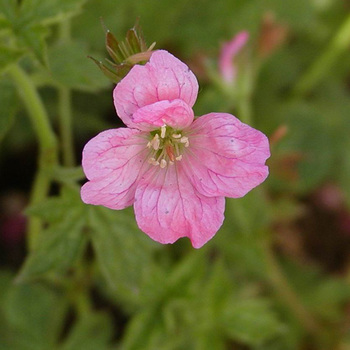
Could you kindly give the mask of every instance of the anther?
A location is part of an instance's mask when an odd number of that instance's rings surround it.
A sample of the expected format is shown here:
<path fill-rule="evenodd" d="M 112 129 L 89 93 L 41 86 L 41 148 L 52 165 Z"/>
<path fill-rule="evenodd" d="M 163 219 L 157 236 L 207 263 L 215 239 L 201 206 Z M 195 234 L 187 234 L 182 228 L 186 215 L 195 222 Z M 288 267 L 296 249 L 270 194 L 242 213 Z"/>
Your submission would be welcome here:
<path fill-rule="evenodd" d="M 149 163 L 153 165 L 158 166 L 159 164 L 159 163 L 156 159 L 152 157 L 153 158 L 149 158 L 148 160 L 148 164 Z"/>
<path fill-rule="evenodd" d="M 189 146 L 189 142 L 188 137 L 184 136 L 182 138 L 181 136 L 180 142 L 184 144 L 185 147 L 188 147 Z"/>
<path fill-rule="evenodd" d="M 175 158 L 178 162 L 179 161 L 182 159 L 182 155 L 180 155 Z"/>
<path fill-rule="evenodd" d="M 161 138 L 165 138 L 166 132 L 166 125 L 163 125 L 161 128 L 161 135 L 160 133 Z"/>
<path fill-rule="evenodd" d="M 182 137 L 182 135 L 180 134 L 173 134 L 172 137 L 176 139 L 178 139 Z"/>
<path fill-rule="evenodd" d="M 167 165 L 167 163 L 165 159 L 162 159 L 160 162 L 160 168 L 165 168 Z"/>
<path fill-rule="evenodd" d="M 150 143 L 152 146 L 154 150 L 158 150 L 160 145 L 159 135 L 157 134 L 156 134 L 153 139 L 152 139 Z"/>

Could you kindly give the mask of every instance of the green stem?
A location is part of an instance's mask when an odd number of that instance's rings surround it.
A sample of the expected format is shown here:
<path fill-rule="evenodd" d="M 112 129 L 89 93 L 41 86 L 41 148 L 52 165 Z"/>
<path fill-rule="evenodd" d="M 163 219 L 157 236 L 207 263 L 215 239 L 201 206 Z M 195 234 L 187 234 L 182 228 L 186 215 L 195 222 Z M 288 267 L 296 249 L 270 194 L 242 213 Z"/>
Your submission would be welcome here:
<path fill-rule="evenodd" d="M 62 86 L 58 89 L 59 103 L 59 115 L 60 133 L 62 148 L 63 164 L 67 167 L 73 167 L 75 164 L 74 149 L 74 145 L 72 129 L 72 97 L 71 90 L 66 87 Z M 66 44 L 70 42 L 71 38 L 71 33 L 70 35 L 71 28 L 70 21 L 66 20 L 59 26 L 60 32 L 60 40 L 61 44 Z"/>
<path fill-rule="evenodd" d="M 336 34 L 333 39 L 325 50 L 300 80 L 298 84 L 295 87 L 293 93 L 298 96 L 303 96 L 308 94 L 315 86 L 318 83 L 326 76 L 334 65 L 337 60 L 348 48 L 350 44 L 350 14 L 344 22 Z"/>
<path fill-rule="evenodd" d="M 237 96 L 237 104 L 238 114 L 241 121 L 251 126 L 253 121 L 252 118 L 252 100 L 254 87 L 255 83 L 256 73 L 256 68 L 251 64 L 245 70 L 241 76 L 241 80 L 237 83 L 241 86 L 239 86 L 239 96 Z"/>
<path fill-rule="evenodd" d="M 58 91 L 59 95 L 59 103 L 60 125 L 60 130 L 62 149 L 63 162 L 64 166 L 68 167 L 72 167 L 75 165 L 74 148 L 73 144 L 72 123 L 71 95 L 71 90 L 65 87 L 60 87 Z"/>
<path fill-rule="evenodd" d="M 29 76 L 17 65 L 12 65 L 8 72 L 13 79 L 16 85 L 21 98 L 26 108 L 35 132 L 39 142 L 39 164 L 38 171 L 35 178 L 30 201 L 30 205 L 36 204 L 42 201 L 47 195 L 50 187 L 51 179 L 51 173 L 57 162 L 57 143 L 55 135 L 50 125 L 48 116 L 41 99 Z M 42 228 L 42 222 L 39 218 L 30 217 L 28 228 L 28 241 L 29 249 L 33 249 Z"/>
<path fill-rule="evenodd" d="M 56 151 L 56 137 L 51 127 L 47 113 L 39 95 L 35 87 L 26 72 L 24 72 L 18 65 L 14 65 L 9 68 L 8 72 L 12 77 L 17 87 L 19 93 L 25 105 L 35 132 L 39 141 L 40 150 L 52 150 Z"/>

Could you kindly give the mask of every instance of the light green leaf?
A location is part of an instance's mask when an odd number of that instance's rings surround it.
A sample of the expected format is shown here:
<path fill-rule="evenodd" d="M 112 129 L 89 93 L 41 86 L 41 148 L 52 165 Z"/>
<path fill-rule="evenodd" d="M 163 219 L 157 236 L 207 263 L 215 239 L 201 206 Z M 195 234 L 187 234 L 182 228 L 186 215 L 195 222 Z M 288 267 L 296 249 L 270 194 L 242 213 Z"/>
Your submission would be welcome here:
<path fill-rule="evenodd" d="M 56 23 L 75 15 L 80 11 L 82 6 L 87 0 L 48 0 L 44 1 L 40 0 L 23 0 L 20 7 L 20 13 L 22 17 L 26 20 L 36 24 L 51 24 Z"/>
<path fill-rule="evenodd" d="M 222 325 L 224 330 L 229 337 L 235 340 L 251 346 L 256 346 L 268 341 L 279 335 L 286 329 L 283 326 L 272 309 L 270 303 L 262 299 L 255 298 L 250 300 L 241 300 L 228 304 L 223 316 Z"/>
<path fill-rule="evenodd" d="M 83 91 L 94 91 L 109 86 L 109 81 L 103 77 L 103 76 L 93 63 L 87 56 L 91 53 L 85 44 L 76 42 L 74 42 L 67 44 L 53 46 L 49 51 L 49 64 L 52 77 L 55 83 L 61 84 L 67 87 Z"/>
<path fill-rule="evenodd" d="M 30 253 L 18 277 L 19 281 L 42 277 L 46 274 L 51 273 L 56 273 L 60 274 L 66 272 L 74 263 L 81 253 L 87 240 L 84 231 L 86 224 L 86 213 L 77 193 L 66 190 L 61 197 L 51 198 L 41 204 L 36 206 L 31 209 L 32 213 L 40 216 L 52 225 L 42 232 L 38 240 L 38 244 L 35 250 Z"/>
<path fill-rule="evenodd" d="M 92 231 L 91 236 L 93 247 L 96 254 L 97 262 L 104 277 L 112 291 L 118 295 L 120 299 L 124 301 L 126 307 L 134 307 L 141 302 L 140 297 L 141 287 L 148 274 L 152 271 L 151 257 L 155 244 L 143 233 L 137 228 L 130 208 L 120 211 L 112 211 L 104 208 L 91 206 L 89 217 Z"/>
<path fill-rule="evenodd" d="M 71 267 L 81 253 L 85 245 L 86 241 L 83 231 L 85 220 L 82 211 L 67 207 L 66 219 L 52 226 L 43 231 L 36 249 L 28 257 L 18 277 L 18 281 L 28 280 L 34 278 L 41 277 L 46 274 L 51 273 L 64 273 Z"/>
<path fill-rule="evenodd" d="M 0 335 L 7 347 L 4 349 L 19 350 L 41 350 L 52 349 L 61 329 L 64 313 L 66 309 L 66 302 L 55 292 L 51 289 L 38 285 L 22 284 L 24 285 L 12 285 L 2 302 L 2 307 L 4 320 L 6 327 L 4 334 Z M 1 327 L 0 334 L 3 329 Z"/>
<path fill-rule="evenodd" d="M 72 210 L 81 213 L 84 209 L 84 205 L 81 200 L 77 191 L 72 190 L 64 187 L 60 196 L 53 196 L 41 203 L 31 206 L 26 210 L 26 214 L 36 216 L 42 218 L 45 222 L 52 223 L 57 223 L 62 221 L 65 219 L 71 220 L 69 216 L 67 218 L 67 212 Z"/>
<path fill-rule="evenodd" d="M 122 348 L 125 350 L 132 350 L 147 349 L 151 350 L 149 345 L 153 335 L 157 333 L 156 330 L 160 325 L 161 317 L 153 310 L 146 308 L 143 311 L 137 314 L 131 319 L 129 323 L 122 342 Z"/>

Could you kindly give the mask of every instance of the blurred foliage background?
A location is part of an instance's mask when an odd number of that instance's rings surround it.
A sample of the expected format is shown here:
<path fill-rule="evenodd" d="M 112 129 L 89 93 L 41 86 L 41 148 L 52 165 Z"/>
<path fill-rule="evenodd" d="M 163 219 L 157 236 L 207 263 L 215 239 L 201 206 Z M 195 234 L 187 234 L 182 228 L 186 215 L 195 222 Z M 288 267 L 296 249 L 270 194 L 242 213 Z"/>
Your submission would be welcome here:
<path fill-rule="evenodd" d="M 350 3 L 345 0 L 234 0 L 219 1 L 197 0 L 134 0 L 0 0 L 0 262 L 0 349 L 13 350 L 97 350 L 114 349 L 131 350 L 224 349 L 289 350 L 350 349 L 350 117 L 350 58 Z M 139 17 L 147 43 L 157 42 L 156 48 L 166 49 L 187 63 L 200 80 L 200 90 L 195 109 L 196 115 L 217 111 L 231 112 L 266 133 L 271 140 L 270 176 L 264 184 L 241 199 L 227 199 L 225 223 L 215 237 L 200 250 L 194 250 L 186 238 L 164 247 L 152 241 L 136 227 L 132 208 L 120 212 L 86 205 L 80 201 L 79 188 L 84 179 L 79 165 L 84 144 L 100 131 L 122 125 L 115 113 L 112 98 L 113 86 L 87 56 L 103 59 L 106 55 L 103 29 L 99 18 L 120 40 Z M 240 75 L 234 86 L 228 87 L 222 82 L 217 65 L 221 45 L 243 29 L 249 32 L 251 38 L 235 64 Z"/>

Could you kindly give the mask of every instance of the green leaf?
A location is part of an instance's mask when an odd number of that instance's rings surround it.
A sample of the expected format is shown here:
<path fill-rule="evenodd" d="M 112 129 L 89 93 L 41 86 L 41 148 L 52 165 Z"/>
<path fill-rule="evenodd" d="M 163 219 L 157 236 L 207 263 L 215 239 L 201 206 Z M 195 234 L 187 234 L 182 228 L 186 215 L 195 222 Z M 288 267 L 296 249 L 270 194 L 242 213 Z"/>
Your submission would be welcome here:
<path fill-rule="evenodd" d="M 18 281 L 22 281 L 31 279 L 41 277 L 49 273 L 56 273 L 61 274 L 67 271 L 73 264 L 81 253 L 86 243 L 86 238 L 83 231 L 85 219 L 81 212 L 71 208 L 67 208 L 67 214 L 66 219 L 50 227 L 42 232 L 42 236 L 36 249 L 28 257 L 18 277 Z"/>
<path fill-rule="evenodd" d="M 14 21 L 14 19 L 16 16 L 17 6 L 17 2 L 12 0 L 0 0 L 0 15 L 6 17 L 10 22 Z"/>
<path fill-rule="evenodd" d="M 72 210 L 78 213 L 82 212 L 84 209 L 84 205 L 81 200 L 77 192 L 68 188 L 64 187 L 60 196 L 54 196 L 47 199 L 44 202 L 33 205 L 26 209 L 26 214 L 35 216 L 39 217 L 46 222 L 51 223 L 59 223 L 66 219 L 70 220 L 70 216 L 67 217 L 67 212 Z"/>
<path fill-rule="evenodd" d="M 47 229 L 42 232 L 38 240 L 38 244 L 36 248 L 28 257 L 18 277 L 18 281 L 41 277 L 49 273 L 61 274 L 66 272 L 74 263 L 80 255 L 86 243 L 86 234 L 84 233 L 86 218 L 83 206 L 79 198 L 72 200 L 67 193 L 60 198 L 51 198 L 47 200 L 47 206 L 44 202 L 31 210 L 52 224 Z"/>
<path fill-rule="evenodd" d="M 47 66 L 48 59 L 47 58 L 47 49 L 45 39 L 48 33 L 47 29 L 43 26 L 39 25 L 31 26 L 21 28 L 19 32 L 19 36 L 24 45 L 28 47 L 33 53 L 35 57 L 42 65 Z"/>
<path fill-rule="evenodd" d="M 130 350 L 147 349 L 151 350 L 150 343 L 153 334 L 156 334 L 156 328 L 161 328 L 160 323 L 154 320 L 160 320 L 160 315 L 156 311 L 145 308 L 143 311 L 137 314 L 131 319 L 129 323 L 122 342 L 122 346 L 124 350 Z"/>
<path fill-rule="evenodd" d="M 105 350 L 110 349 L 108 344 L 112 336 L 113 329 L 112 322 L 111 318 L 107 314 L 103 313 L 92 313 L 94 314 L 89 314 L 79 319 L 77 323 L 73 327 L 64 343 L 59 349 L 62 350 Z"/>
<path fill-rule="evenodd" d="M 61 329 L 64 314 L 67 305 L 64 299 L 60 295 L 49 288 L 38 285 L 23 284 L 21 285 L 12 285 L 3 299 L 1 304 L 3 316 L 3 321 L 6 328 L 1 327 L 0 332 L 0 336 L 6 346 L 5 349 L 18 350 L 41 350 L 52 349 Z"/>
<path fill-rule="evenodd" d="M 72 42 L 72 43 L 61 45 L 56 45 L 50 48 L 48 55 L 49 59 L 49 65 L 53 80 L 57 83 L 73 89 L 84 91 L 95 91 L 107 87 L 109 83 L 100 73 L 88 58 L 89 51 L 87 47 L 84 43 Z"/>
<path fill-rule="evenodd" d="M 11 25 L 9 21 L 0 13 L 0 35 L 2 30 L 3 31 L 11 28 Z"/>
<path fill-rule="evenodd" d="M 89 215 L 90 221 L 92 243 L 96 254 L 97 262 L 104 277 L 112 291 L 118 295 L 120 299 L 124 301 L 126 307 L 134 307 L 140 304 L 140 290 L 143 283 L 152 269 L 151 261 L 151 255 L 155 245 L 148 237 L 137 228 L 130 208 L 120 211 L 112 211 L 104 208 L 91 206 Z"/>
<path fill-rule="evenodd" d="M 44 1 L 40 0 L 23 0 L 20 6 L 20 15 L 23 21 L 26 21 L 37 24 L 44 24 L 46 25 L 56 23 L 75 15 L 81 10 L 82 6 L 87 0 L 48 0 Z"/>
<path fill-rule="evenodd" d="M 222 325 L 224 330 L 230 338 L 248 345 L 255 346 L 262 344 L 272 339 L 277 336 L 282 332 L 285 331 L 285 327 L 281 323 L 272 309 L 270 303 L 263 299 L 256 298 L 249 300 L 241 300 L 228 304 L 223 316 Z"/>
<path fill-rule="evenodd" d="M 25 51 L 14 48 L 9 47 L 0 45 L 0 74 L 5 71 L 8 66 L 15 63 L 23 56 L 24 52 Z"/>
<path fill-rule="evenodd" d="M 334 277 L 330 277 L 321 272 L 315 267 L 297 264 L 291 261 L 286 261 L 284 267 L 289 280 L 293 285 L 294 290 L 298 291 L 302 301 L 307 308 L 321 319 L 327 322 L 335 323 L 340 321 L 343 316 L 343 311 L 346 304 L 350 298 L 350 287 L 344 280 Z"/>

